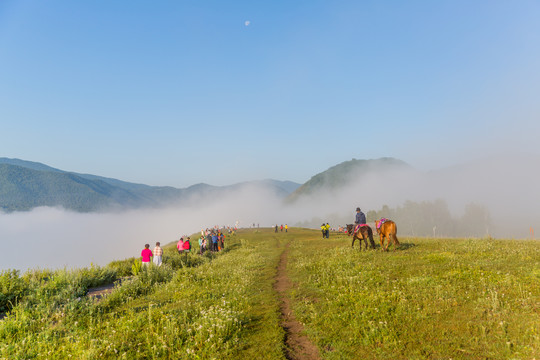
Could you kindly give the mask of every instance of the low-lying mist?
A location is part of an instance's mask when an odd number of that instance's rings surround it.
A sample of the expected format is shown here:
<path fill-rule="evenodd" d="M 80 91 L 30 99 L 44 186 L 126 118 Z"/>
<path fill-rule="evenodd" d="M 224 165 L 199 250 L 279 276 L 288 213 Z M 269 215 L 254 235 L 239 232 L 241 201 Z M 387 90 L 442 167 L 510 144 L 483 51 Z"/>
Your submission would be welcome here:
<path fill-rule="evenodd" d="M 319 214 L 315 218 L 330 221 L 354 221 L 355 208 L 360 207 L 365 212 L 379 210 L 385 205 L 391 208 L 401 207 L 406 201 L 427 202 L 441 200 L 447 204 L 449 212 L 456 218 L 466 216 L 466 208 L 472 204 L 485 209 L 489 215 L 491 225 L 483 235 L 501 238 L 531 238 L 530 228 L 540 230 L 540 190 L 537 184 L 537 180 L 540 174 L 540 157 L 520 155 L 485 159 L 440 170 L 425 172 L 408 169 L 387 171 L 383 173 L 353 174 L 347 185 L 336 189 L 322 188 L 308 198 L 301 198 L 295 209 L 310 209 Z M 411 235 L 407 228 L 398 226 L 398 231 L 404 235 Z M 445 236 L 456 236 L 456 233 L 446 233 Z"/>
<path fill-rule="evenodd" d="M 0 244 L 5 255 L 0 269 L 54 268 L 87 266 L 91 264 L 104 265 L 111 261 L 140 255 L 145 243 L 153 247 L 156 241 L 166 244 L 177 241 L 180 236 L 191 234 L 215 225 L 249 227 L 254 224 L 266 227 L 278 224 L 318 226 L 321 219 L 335 226 L 353 222 L 356 207 L 361 207 L 364 212 L 379 210 L 385 205 L 392 208 L 401 206 L 407 201 L 434 201 L 440 198 L 447 203 L 449 211 L 456 217 L 463 216 L 467 204 L 473 203 L 486 208 L 490 215 L 492 225 L 488 230 L 490 236 L 509 238 L 530 238 L 530 228 L 540 231 L 540 192 L 536 184 L 540 167 L 540 159 L 533 157 L 520 157 L 485 161 L 427 173 L 412 171 L 388 172 L 381 174 L 357 174 L 349 184 L 338 189 L 323 188 L 308 197 L 300 197 L 295 203 L 289 203 L 262 186 L 247 185 L 216 198 L 198 197 L 175 207 L 100 213 L 75 213 L 56 208 L 37 208 L 32 211 L 0 214 Z M 398 224 L 398 235 L 412 235 L 407 227 Z M 443 234 L 450 237 L 456 234 Z"/>

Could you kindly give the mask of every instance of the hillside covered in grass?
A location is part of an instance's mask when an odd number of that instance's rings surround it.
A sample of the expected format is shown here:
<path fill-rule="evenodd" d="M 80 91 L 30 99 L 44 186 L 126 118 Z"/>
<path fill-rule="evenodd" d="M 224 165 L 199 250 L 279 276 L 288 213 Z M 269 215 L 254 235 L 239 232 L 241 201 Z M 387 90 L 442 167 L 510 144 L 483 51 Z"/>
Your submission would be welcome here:
<path fill-rule="evenodd" d="M 397 250 L 384 253 L 379 250 L 361 251 L 350 247 L 350 238 L 345 235 L 332 233 L 329 239 L 322 239 L 318 231 L 294 228 L 276 234 L 272 229 L 241 230 L 226 243 L 225 252 L 200 256 L 194 253 L 179 256 L 172 245 L 165 248 L 164 266 L 141 271 L 132 276 L 133 259 L 115 262 L 106 267 L 64 271 L 3 272 L 0 277 L 0 285 L 6 317 L 0 323 L 0 358 L 44 359 L 48 358 L 107 359 L 236 359 L 240 358 L 277 359 L 291 358 L 286 339 L 290 335 L 282 323 L 280 294 L 274 289 L 279 264 L 285 263 L 286 274 L 295 286 L 285 292 L 296 318 L 303 324 L 303 334 L 319 349 L 320 357 L 326 359 L 531 359 L 540 356 L 540 266 L 540 245 L 537 241 L 458 239 L 400 238 L 402 244 Z M 85 296 L 90 287 L 122 278 L 112 292 L 100 299 Z"/>

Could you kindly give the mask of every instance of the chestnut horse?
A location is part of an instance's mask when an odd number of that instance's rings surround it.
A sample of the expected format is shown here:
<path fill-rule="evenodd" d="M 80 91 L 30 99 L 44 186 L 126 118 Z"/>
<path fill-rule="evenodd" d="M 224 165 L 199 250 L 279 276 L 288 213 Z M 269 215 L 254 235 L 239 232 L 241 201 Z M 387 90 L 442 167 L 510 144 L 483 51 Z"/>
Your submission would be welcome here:
<path fill-rule="evenodd" d="M 394 243 L 394 248 L 400 245 L 400 244 L 396 235 L 397 233 L 397 226 L 392 220 L 382 219 L 377 221 L 376 222 L 376 228 L 379 235 L 380 236 L 381 248 L 383 251 L 387 251 L 391 241 Z M 385 238 L 387 242 L 385 247 L 384 242 Z"/>
<path fill-rule="evenodd" d="M 375 244 L 373 238 L 373 234 L 372 230 L 370 226 L 366 224 L 367 225 L 360 226 L 353 236 L 352 243 L 352 248 L 354 248 L 354 243 L 357 238 L 360 244 L 360 251 L 362 248 L 362 239 L 364 242 L 366 251 L 368 247 L 367 239 L 369 238 L 371 246 L 374 250 Z M 351 224 L 347 224 L 347 229 L 348 235 L 352 235 L 355 225 Z"/>

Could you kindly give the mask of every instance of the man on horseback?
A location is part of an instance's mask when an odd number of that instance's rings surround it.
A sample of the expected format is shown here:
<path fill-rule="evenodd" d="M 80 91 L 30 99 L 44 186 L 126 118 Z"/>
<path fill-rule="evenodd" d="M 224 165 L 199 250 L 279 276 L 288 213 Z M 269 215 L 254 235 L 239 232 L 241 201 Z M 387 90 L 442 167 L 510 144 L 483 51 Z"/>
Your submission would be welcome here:
<path fill-rule="evenodd" d="M 360 243 L 360 250 L 362 247 L 362 240 L 364 240 L 366 251 L 368 247 L 367 239 L 369 239 L 371 244 L 371 248 L 375 248 L 375 242 L 374 244 L 372 229 L 366 223 L 366 217 L 359 207 L 356 208 L 356 213 L 354 229 L 352 232 L 353 235 L 352 246 L 354 249 L 354 243 L 355 239 L 359 239 Z M 350 225 L 351 229 L 354 225 Z"/>
<path fill-rule="evenodd" d="M 366 224 L 366 217 L 359 207 L 358 208 L 357 206 L 356 211 L 355 225 L 359 225 Z"/>

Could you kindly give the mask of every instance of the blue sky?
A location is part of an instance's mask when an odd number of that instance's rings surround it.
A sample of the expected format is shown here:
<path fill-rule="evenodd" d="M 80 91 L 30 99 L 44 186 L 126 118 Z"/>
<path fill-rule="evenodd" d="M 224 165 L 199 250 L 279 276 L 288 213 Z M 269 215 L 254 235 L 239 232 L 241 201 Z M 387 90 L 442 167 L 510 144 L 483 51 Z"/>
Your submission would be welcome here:
<path fill-rule="evenodd" d="M 538 139 L 540 127 L 540 3 L 536 1 L 206 1 L 4 1 L 0 2 L 0 156 L 43 162 L 54 167 L 154 185 L 187 186 L 201 182 L 217 185 L 267 178 L 304 182 L 314 175 L 342 161 L 392 156 L 424 170 L 440 168 L 474 158 L 512 153 L 540 154 Z"/>

